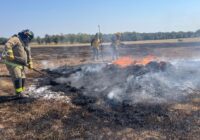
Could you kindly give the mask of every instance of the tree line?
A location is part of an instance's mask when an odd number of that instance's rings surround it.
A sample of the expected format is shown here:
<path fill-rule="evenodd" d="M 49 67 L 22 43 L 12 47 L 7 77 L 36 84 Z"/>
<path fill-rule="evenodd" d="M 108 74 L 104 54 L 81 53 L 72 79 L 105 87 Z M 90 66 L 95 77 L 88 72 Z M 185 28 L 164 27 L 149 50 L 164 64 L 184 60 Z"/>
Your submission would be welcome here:
<path fill-rule="evenodd" d="M 190 38 L 196 37 L 200 37 L 200 30 L 198 30 L 194 32 L 181 32 L 183 31 L 177 32 L 166 32 L 148 33 L 129 32 L 123 32 L 121 35 L 121 40 L 124 41 L 133 41 L 148 40 L 152 40 L 171 39 Z M 39 36 L 34 38 L 33 42 L 40 44 L 48 44 L 55 43 L 53 44 L 63 43 L 67 43 L 71 44 L 76 43 L 90 43 L 91 39 L 95 36 L 90 34 L 78 33 L 80 34 L 67 34 L 53 35 L 49 35 L 47 34 L 43 37 L 39 37 Z M 104 41 L 102 42 L 111 42 L 113 35 L 114 34 L 100 34 L 100 38 Z M 5 38 L 0 38 L 0 44 L 4 44 L 5 43 L 7 39 Z"/>

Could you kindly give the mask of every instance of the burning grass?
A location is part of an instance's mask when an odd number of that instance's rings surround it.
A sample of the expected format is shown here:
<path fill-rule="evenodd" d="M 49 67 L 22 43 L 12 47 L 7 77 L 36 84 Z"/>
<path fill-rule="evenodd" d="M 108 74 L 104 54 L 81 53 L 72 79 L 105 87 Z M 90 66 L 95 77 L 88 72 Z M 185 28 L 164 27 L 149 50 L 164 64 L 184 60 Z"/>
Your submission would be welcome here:
<path fill-rule="evenodd" d="M 0 136 L 4 139 L 85 139 L 139 139 L 137 138 L 146 139 L 198 139 L 200 130 L 199 127 L 200 118 L 199 113 L 200 112 L 198 98 L 200 97 L 196 89 L 196 95 L 193 95 L 194 91 L 180 90 L 183 86 L 177 87 L 177 85 L 172 88 L 174 84 L 173 79 L 176 79 L 178 85 L 182 85 L 192 81 L 192 86 L 198 88 L 197 81 L 193 80 L 187 77 L 200 74 L 195 69 L 197 65 L 190 64 L 190 70 L 188 72 L 184 64 L 179 70 L 175 66 L 180 64 L 171 64 L 167 62 L 151 62 L 146 65 L 130 65 L 126 67 L 121 67 L 111 64 L 93 64 L 81 65 L 70 67 L 62 67 L 52 70 L 46 71 L 58 78 L 52 79 L 44 78 L 35 81 L 36 85 L 32 85 L 29 90 L 33 98 L 18 100 L 13 100 L 0 97 Z M 171 82 L 169 87 L 167 82 Z M 185 80 L 187 82 L 180 83 Z"/>
<path fill-rule="evenodd" d="M 114 65 L 118 65 L 119 67 L 123 68 L 133 65 L 146 65 L 151 62 L 153 61 L 157 61 L 157 58 L 156 57 L 152 55 L 149 55 L 141 59 L 134 59 L 130 56 L 127 56 L 121 57 L 113 62 Z"/>
<path fill-rule="evenodd" d="M 150 62 L 145 65 L 133 65 L 122 68 L 112 64 L 91 64 L 83 65 L 72 67 L 62 67 L 48 72 L 52 74 L 56 74 L 59 78 L 55 78 L 52 82 L 51 80 L 49 84 L 55 86 L 52 88 L 54 92 L 60 91 L 58 88 L 55 88 L 56 84 L 60 88 L 59 86 L 62 85 L 62 87 L 67 86 L 72 87 L 81 91 L 85 95 L 99 98 L 105 100 L 104 97 L 108 100 L 112 100 L 115 102 L 122 102 L 129 99 L 132 103 L 145 102 L 159 103 L 166 102 L 180 101 L 186 99 L 185 97 L 193 91 L 191 89 L 199 89 L 198 79 L 193 79 L 194 75 L 198 75 L 200 73 L 196 69 L 197 65 L 189 70 L 186 68 L 185 64 L 181 64 L 173 65 L 167 62 Z M 189 73 L 192 69 L 193 73 Z M 64 92 L 65 94 L 65 90 L 61 91 Z M 48 81 L 46 84 L 48 85 Z"/>
<path fill-rule="evenodd" d="M 151 62 L 145 66 L 139 65 L 135 65 L 122 68 L 114 65 L 100 64 L 93 64 L 70 67 L 62 67 L 48 72 L 57 76 L 59 78 L 48 81 L 49 79 L 42 80 L 40 86 L 50 86 L 49 90 L 55 92 L 54 94 L 62 92 L 71 99 L 71 103 L 69 104 L 73 109 L 69 111 L 68 115 L 62 115 L 56 119 L 52 119 L 57 123 L 61 125 L 59 126 L 51 124 L 51 119 L 49 120 L 54 114 L 49 113 L 46 118 L 39 121 L 48 123 L 41 127 L 44 129 L 52 134 L 56 128 L 58 132 L 54 133 L 55 138 L 67 138 L 72 139 L 76 138 L 91 139 L 100 139 L 98 138 L 111 139 L 116 138 L 120 139 L 124 138 L 131 139 L 139 138 L 143 139 L 147 138 L 158 139 L 173 139 L 177 138 L 194 139 L 198 138 L 199 134 L 199 104 L 193 101 L 194 98 L 198 99 L 199 94 L 198 93 L 190 99 L 193 93 L 176 93 L 172 89 L 162 85 L 162 81 L 157 81 L 154 76 L 159 77 L 165 76 L 166 72 L 181 73 L 173 65 L 166 62 Z M 140 90 L 144 90 L 142 86 L 148 86 L 154 89 L 147 88 L 148 93 L 153 96 L 144 96 Z M 116 85 L 122 89 L 127 89 L 122 92 L 117 90 L 113 90 L 114 85 Z M 177 77 L 171 76 L 167 73 L 166 77 L 170 80 L 177 79 Z M 168 94 L 171 98 L 164 96 L 167 90 L 174 93 Z M 134 76 L 137 79 L 131 80 L 130 76 Z M 187 71 L 182 71 L 181 77 L 183 73 L 188 75 Z M 38 129 L 32 126 L 32 131 Z M 51 126 L 54 126 L 53 129 L 47 129 Z M 46 131 L 41 133 L 46 136 Z M 128 84 L 132 85 L 128 88 L 126 88 Z M 167 102 L 159 99 L 167 99 Z M 54 139 L 51 134 L 49 138 Z M 48 92 L 42 92 L 47 95 L 48 95 Z M 98 79 L 98 81 L 93 81 L 94 79 Z M 134 84 L 132 82 L 134 81 L 138 81 Z M 193 71 L 193 75 L 197 72 Z M 107 88 L 103 88 L 105 84 Z M 150 98 L 153 102 L 149 102 Z M 173 101 L 169 101 L 172 99 L 176 99 Z M 143 97 L 148 97 L 147 100 Z M 159 100 L 159 102 L 154 102 Z"/>
<path fill-rule="evenodd" d="M 34 99 L 12 100 L 0 97 L 0 139 L 49 139 L 47 140 L 55 139 L 185 139 L 194 140 L 199 139 L 200 113 L 199 106 L 200 104 L 198 86 L 194 83 L 199 83 L 197 77 L 199 76 L 198 69 L 199 65 L 190 61 L 190 65 L 184 65 L 179 69 L 173 66 L 181 66 L 177 63 L 159 62 L 151 62 L 145 66 L 141 65 L 128 65 L 125 67 L 119 67 L 118 65 L 102 64 L 97 64 L 81 65 L 70 67 L 61 67 L 57 69 L 46 71 L 52 75 L 56 74 L 55 79 L 51 79 L 43 78 L 35 83 L 35 88 L 31 91 L 33 95 L 42 95 L 41 97 L 33 96 Z M 170 97 L 180 100 L 161 102 L 148 102 L 142 98 L 144 88 L 155 98 L 163 96 L 164 89 L 168 89 Z M 50 99 L 44 100 L 44 95 L 54 97 L 58 95 L 61 97 L 67 97 L 60 100 Z M 110 93 L 119 92 L 115 88 L 113 91 L 113 85 L 126 90 L 117 95 Z M 161 86 L 164 84 L 168 85 L 174 78 L 176 81 L 170 84 L 175 88 L 170 89 L 166 86 Z M 37 90 L 46 86 L 49 86 L 49 90 L 40 92 Z M 128 101 L 122 93 L 133 93 L 128 95 L 136 95 L 134 96 L 128 96 Z M 181 92 L 176 92 L 178 86 L 182 88 Z M 81 62 L 73 60 L 72 65 L 76 64 Z M 153 88 L 148 88 L 153 86 L 154 92 L 149 92 Z M 182 87 L 188 87 L 189 86 L 191 90 Z M 130 85 L 125 88 L 128 82 Z M 132 61 L 132 57 L 127 59 Z M 107 88 L 103 87 L 105 83 Z M 98 90 L 103 88 L 103 91 Z M 115 97 L 120 97 L 121 100 Z M 65 100 L 70 101 L 65 103 Z M 64 64 L 65 60 L 61 62 Z M 166 70 L 167 67 L 170 71 Z M 134 102 L 140 100 L 140 102 Z M 190 69 L 185 69 L 189 67 Z M 38 91 L 38 93 L 33 92 Z"/>
<path fill-rule="evenodd" d="M 125 56 L 127 57 L 122 57 L 113 62 L 113 64 L 117 65 L 123 68 L 127 67 L 128 66 L 136 64 L 135 63 L 135 61 L 130 57 L 132 56 Z"/>

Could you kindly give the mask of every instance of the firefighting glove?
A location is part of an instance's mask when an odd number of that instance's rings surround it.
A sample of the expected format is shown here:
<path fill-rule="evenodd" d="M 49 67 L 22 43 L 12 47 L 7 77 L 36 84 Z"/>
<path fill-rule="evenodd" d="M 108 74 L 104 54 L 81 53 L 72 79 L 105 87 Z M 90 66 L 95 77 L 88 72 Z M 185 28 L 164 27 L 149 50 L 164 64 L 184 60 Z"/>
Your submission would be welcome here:
<path fill-rule="evenodd" d="M 29 69 L 33 69 L 33 62 L 31 61 L 29 61 L 28 66 Z"/>
<path fill-rule="evenodd" d="M 12 50 L 8 50 L 7 53 L 7 58 L 12 61 L 13 59 L 14 61 L 14 55 Z"/>

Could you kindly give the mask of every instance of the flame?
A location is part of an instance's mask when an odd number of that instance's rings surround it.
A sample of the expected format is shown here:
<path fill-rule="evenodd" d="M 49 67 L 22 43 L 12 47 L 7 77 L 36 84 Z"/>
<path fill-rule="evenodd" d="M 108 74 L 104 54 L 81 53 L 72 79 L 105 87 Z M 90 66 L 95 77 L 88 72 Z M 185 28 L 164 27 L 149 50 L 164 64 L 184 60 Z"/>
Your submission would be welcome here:
<path fill-rule="evenodd" d="M 117 65 L 123 68 L 124 68 L 131 65 L 135 64 L 135 61 L 129 56 L 123 56 L 125 57 L 121 57 L 113 62 L 113 64 Z"/>
<path fill-rule="evenodd" d="M 156 61 L 157 58 L 156 57 L 152 55 L 149 55 L 145 57 L 140 60 L 137 60 L 136 64 L 139 65 L 145 65 L 152 61 Z"/>
<path fill-rule="evenodd" d="M 149 55 L 141 59 L 134 60 L 131 56 L 127 56 L 121 57 L 115 61 L 114 60 L 113 64 L 117 65 L 122 68 L 124 68 L 131 65 L 145 65 L 152 61 L 157 61 L 157 58 L 156 57 L 152 55 Z"/>

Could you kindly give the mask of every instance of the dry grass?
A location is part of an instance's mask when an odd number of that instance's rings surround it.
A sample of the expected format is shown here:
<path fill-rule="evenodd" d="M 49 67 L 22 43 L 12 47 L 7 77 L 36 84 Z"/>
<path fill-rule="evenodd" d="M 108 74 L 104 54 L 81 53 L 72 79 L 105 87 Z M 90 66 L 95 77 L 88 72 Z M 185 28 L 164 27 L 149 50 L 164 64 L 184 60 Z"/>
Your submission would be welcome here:
<path fill-rule="evenodd" d="M 200 106 L 195 105 L 191 104 L 175 104 L 172 108 L 176 110 L 181 110 L 186 112 L 189 113 L 196 111 L 200 111 Z M 193 100 L 195 100 L 194 98 Z"/>
<path fill-rule="evenodd" d="M 66 104 L 58 102 L 50 101 L 29 100 L 31 99 L 27 100 L 24 100 L 11 102 L 9 103 L 1 104 L 0 111 L 0 125 L 2 128 L 0 132 L 1 139 L 7 139 L 5 140 L 14 139 L 47 139 L 62 138 L 64 137 L 63 133 L 62 118 L 67 116 L 69 112 L 69 109 L 72 109 L 72 107 Z"/>
<path fill-rule="evenodd" d="M 78 107 L 74 105 L 56 101 L 50 100 L 49 101 L 43 100 L 26 99 L 13 101 L 14 100 L 0 100 L 0 139 L 5 140 L 21 140 L 44 139 L 48 140 L 65 139 L 136 139 L 140 140 L 153 139 L 180 139 L 197 140 L 200 136 L 200 109 L 199 111 L 200 102 L 199 93 L 196 96 L 188 97 L 188 101 L 183 103 L 177 103 L 166 106 L 160 105 L 161 110 L 166 108 L 167 117 L 159 116 L 159 113 L 148 116 L 143 116 L 139 119 L 144 119 L 145 125 L 138 126 L 133 123 L 132 126 L 136 125 L 136 127 L 125 126 L 112 120 L 107 117 L 108 113 L 101 116 L 96 115 L 101 112 L 89 112 L 86 107 Z M 36 47 L 33 53 L 35 67 L 40 68 L 45 68 L 46 65 L 54 67 L 64 65 L 71 65 L 84 64 L 83 60 L 88 58 L 87 54 L 88 50 L 77 52 L 82 54 L 77 55 L 75 50 L 72 55 L 69 49 L 64 52 L 62 48 L 58 53 L 58 59 L 49 59 L 54 52 L 54 48 L 50 51 L 46 51 L 46 48 L 38 51 Z M 2 99 L 2 95 L 6 95 L 11 94 L 13 88 L 11 82 L 8 78 L 0 78 L 0 99 Z M 170 56 L 175 57 L 178 55 L 185 56 L 188 51 L 178 47 L 174 50 L 165 48 L 157 49 L 162 53 L 170 54 Z M 28 77 L 31 78 L 39 77 L 40 75 L 30 71 L 28 73 Z M 0 74 L 7 74 L 6 68 L 2 65 L 0 65 Z M 139 50 L 133 50 L 133 53 L 139 51 L 143 54 L 144 50 L 137 49 Z M 142 113 L 144 111 L 149 112 L 149 110 L 141 110 Z M 28 85 L 31 81 L 29 78 Z M 77 57 L 73 56 L 76 54 Z"/>
<path fill-rule="evenodd" d="M 0 93 L 1 97 L 3 95 L 13 95 L 14 93 L 13 85 L 12 81 L 8 78 L 0 78 Z"/>
<path fill-rule="evenodd" d="M 165 118 L 165 119 L 158 115 L 146 116 L 140 118 L 142 119 L 147 118 L 145 126 L 140 126 L 134 127 L 126 126 L 116 123 L 115 124 L 115 120 L 107 120 L 106 116 L 103 115 L 102 117 L 98 116 L 95 112 L 89 112 L 81 107 L 77 107 L 71 104 L 67 104 L 62 102 L 27 99 L 26 100 L 22 100 L 0 103 L 0 135 L 1 139 L 9 140 L 14 139 L 20 140 L 33 139 L 45 139 L 49 140 L 60 139 L 142 139 L 140 140 L 153 139 L 157 140 L 162 139 L 184 139 L 197 140 L 199 136 L 200 128 L 197 128 L 200 124 L 198 116 L 199 110 L 195 108 L 191 110 L 190 106 L 193 106 L 193 104 L 174 104 L 169 106 L 167 114 L 169 118 Z M 148 110 L 141 110 L 141 112 L 146 111 Z"/>
<path fill-rule="evenodd" d="M 184 43 L 195 42 L 200 42 L 200 38 L 181 38 L 179 39 L 173 39 L 157 40 L 150 40 L 134 41 L 125 41 L 124 43 L 129 45 L 134 44 L 132 45 L 137 44 L 152 44 L 167 43 L 176 43 L 180 42 Z M 38 45 L 37 43 L 33 43 L 32 42 L 31 47 L 37 48 L 38 47 L 73 47 L 84 46 L 88 46 L 91 44 L 89 43 L 81 43 L 83 44 L 77 43 L 73 44 L 65 43 L 53 44 L 55 43 L 50 44 L 46 44 L 48 45 L 44 44 Z M 105 45 L 109 45 L 111 43 L 102 43 Z M 4 47 L 3 45 L 0 45 L 0 49 Z"/>
<path fill-rule="evenodd" d="M 179 43 L 180 42 L 185 43 L 200 42 L 200 38 L 183 38 L 179 39 L 173 39 L 159 40 L 151 40 L 137 41 L 133 41 L 125 42 L 125 44 L 131 44 L 129 45 L 134 44 L 154 44 L 169 43 Z"/>

